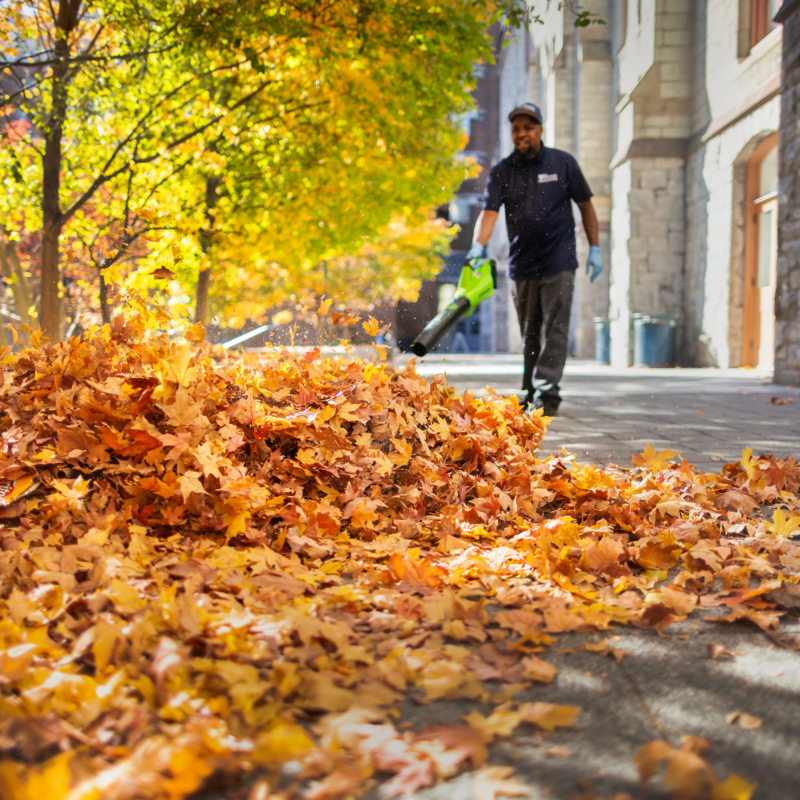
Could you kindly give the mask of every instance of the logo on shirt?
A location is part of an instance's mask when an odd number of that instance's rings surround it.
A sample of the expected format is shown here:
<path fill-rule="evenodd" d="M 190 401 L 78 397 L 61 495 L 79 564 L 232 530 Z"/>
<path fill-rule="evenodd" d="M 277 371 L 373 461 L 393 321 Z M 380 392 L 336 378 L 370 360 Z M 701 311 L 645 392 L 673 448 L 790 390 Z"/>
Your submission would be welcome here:
<path fill-rule="evenodd" d="M 538 175 L 538 182 L 543 183 L 558 182 L 558 174 L 545 174 L 543 173 Z"/>

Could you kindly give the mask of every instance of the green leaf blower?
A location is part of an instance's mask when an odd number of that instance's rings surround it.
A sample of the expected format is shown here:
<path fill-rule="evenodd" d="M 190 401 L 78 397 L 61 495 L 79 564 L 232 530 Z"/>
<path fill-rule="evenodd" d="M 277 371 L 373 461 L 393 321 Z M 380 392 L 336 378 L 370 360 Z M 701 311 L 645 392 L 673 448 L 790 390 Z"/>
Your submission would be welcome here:
<path fill-rule="evenodd" d="M 412 344 L 411 349 L 416 356 L 423 357 L 429 353 L 459 319 L 470 316 L 482 301 L 491 297 L 497 286 L 496 262 L 485 258 L 469 259 L 463 266 L 456 291 L 451 303 L 431 320 Z"/>

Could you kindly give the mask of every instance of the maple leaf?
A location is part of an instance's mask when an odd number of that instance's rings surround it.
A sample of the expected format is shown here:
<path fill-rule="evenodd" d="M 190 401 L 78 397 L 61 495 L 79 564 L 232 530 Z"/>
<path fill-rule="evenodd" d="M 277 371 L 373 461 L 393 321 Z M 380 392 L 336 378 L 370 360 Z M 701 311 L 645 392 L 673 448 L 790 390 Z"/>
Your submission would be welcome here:
<path fill-rule="evenodd" d="M 180 487 L 184 500 L 187 501 L 192 493 L 200 494 L 207 494 L 201 480 L 202 474 L 196 471 L 188 471 L 177 480 Z"/>
<path fill-rule="evenodd" d="M 666 788 L 674 790 L 674 800 L 698 800 L 716 792 L 717 786 L 716 778 L 712 770 L 699 754 L 708 745 L 705 741 L 688 737 L 678 750 L 662 740 L 656 740 L 643 746 L 634 760 L 638 770 L 643 788 L 657 772 L 661 763 L 667 763 L 661 784 Z"/>
<path fill-rule="evenodd" d="M 645 467 L 649 467 L 652 472 L 656 473 L 664 469 L 668 464 L 670 459 L 674 458 L 678 454 L 667 448 L 658 453 L 648 442 L 643 453 L 631 456 L 631 460 L 634 466 Z"/>
<path fill-rule="evenodd" d="M 534 656 L 530 656 L 522 660 L 522 665 L 524 670 L 523 675 L 527 679 L 545 683 L 549 683 L 553 681 L 557 673 L 557 668 L 553 665 L 545 661 Z"/>
<path fill-rule="evenodd" d="M 753 480 L 756 476 L 758 465 L 758 460 L 752 458 L 753 447 L 743 449 L 742 457 L 740 462 L 746 473 L 749 480 Z"/>
<path fill-rule="evenodd" d="M 160 267 L 149 274 L 157 280 L 173 280 L 176 278 L 176 274 L 167 268 L 165 267 Z"/>
<path fill-rule="evenodd" d="M 189 326 L 184 333 L 184 338 L 189 342 L 196 344 L 203 342 L 206 336 L 206 331 L 205 327 L 200 321 Z"/>
<path fill-rule="evenodd" d="M 379 326 L 380 324 L 377 319 L 371 316 L 368 322 L 363 322 L 362 325 L 364 329 L 369 336 L 374 337 L 378 335 L 379 331 Z"/>
<path fill-rule="evenodd" d="M 513 768 L 505 766 L 484 767 L 474 775 L 472 785 L 475 800 L 495 800 L 499 796 L 519 797 L 529 793 L 528 789 L 513 777 Z"/>
<path fill-rule="evenodd" d="M 449 725 L 424 729 L 413 737 L 415 747 L 424 751 L 435 764 L 437 773 L 444 778 L 454 774 L 465 761 L 469 760 L 473 767 L 481 766 L 488 756 L 484 735 L 472 725 Z"/>
<path fill-rule="evenodd" d="M 713 800 L 751 800 L 752 797 L 757 787 L 756 783 L 750 783 L 734 773 L 730 775 L 727 779 L 717 786 L 713 796 Z"/>
<path fill-rule="evenodd" d="M 202 413 L 203 403 L 194 401 L 190 393 L 181 385 L 177 391 L 172 402 L 157 404 L 165 414 L 170 424 L 176 427 L 188 426 L 197 421 L 198 416 Z"/>
<path fill-rule="evenodd" d="M 536 725 L 544 730 L 551 731 L 558 727 L 573 727 L 575 718 L 581 711 L 580 707 L 553 704 L 541 702 L 520 704 L 519 710 L 522 720 Z"/>
<path fill-rule="evenodd" d="M 792 517 L 787 517 L 782 509 L 778 508 L 774 513 L 772 522 L 765 522 L 765 527 L 776 535 L 786 537 L 792 536 L 796 531 L 800 531 L 800 515 L 796 515 Z"/>

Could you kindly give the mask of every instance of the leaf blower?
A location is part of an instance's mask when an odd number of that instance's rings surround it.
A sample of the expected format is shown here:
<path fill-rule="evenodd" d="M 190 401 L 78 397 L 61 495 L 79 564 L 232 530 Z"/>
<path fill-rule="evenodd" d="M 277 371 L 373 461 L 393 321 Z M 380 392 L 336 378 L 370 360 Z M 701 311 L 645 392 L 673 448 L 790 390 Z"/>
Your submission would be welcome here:
<path fill-rule="evenodd" d="M 497 285 L 496 261 L 484 258 L 477 258 L 466 261 L 462 269 L 457 288 L 451 303 L 431 320 L 411 345 L 411 350 L 417 357 L 424 357 L 438 344 L 451 327 L 463 317 L 469 317 L 482 301 L 491 297 Z"/>

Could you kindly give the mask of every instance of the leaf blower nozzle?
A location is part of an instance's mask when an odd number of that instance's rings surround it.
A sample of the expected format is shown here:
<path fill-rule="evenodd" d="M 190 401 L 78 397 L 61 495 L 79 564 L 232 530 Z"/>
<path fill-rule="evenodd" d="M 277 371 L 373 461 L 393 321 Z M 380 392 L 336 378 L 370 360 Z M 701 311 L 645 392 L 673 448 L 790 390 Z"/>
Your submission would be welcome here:
<path fill-rule="evenodd" d="M 418 357 L 423 357 L 433 350 L 445 335 L 461 318 L 470 316 L 482 301 L 491 297 L 497 286 L 496 263 L 492 260 L 481 258 L 468 260 L 463 266 L 458 285 L 452 301 L 431 320 L 411 345 L 411 351 Z"/>

